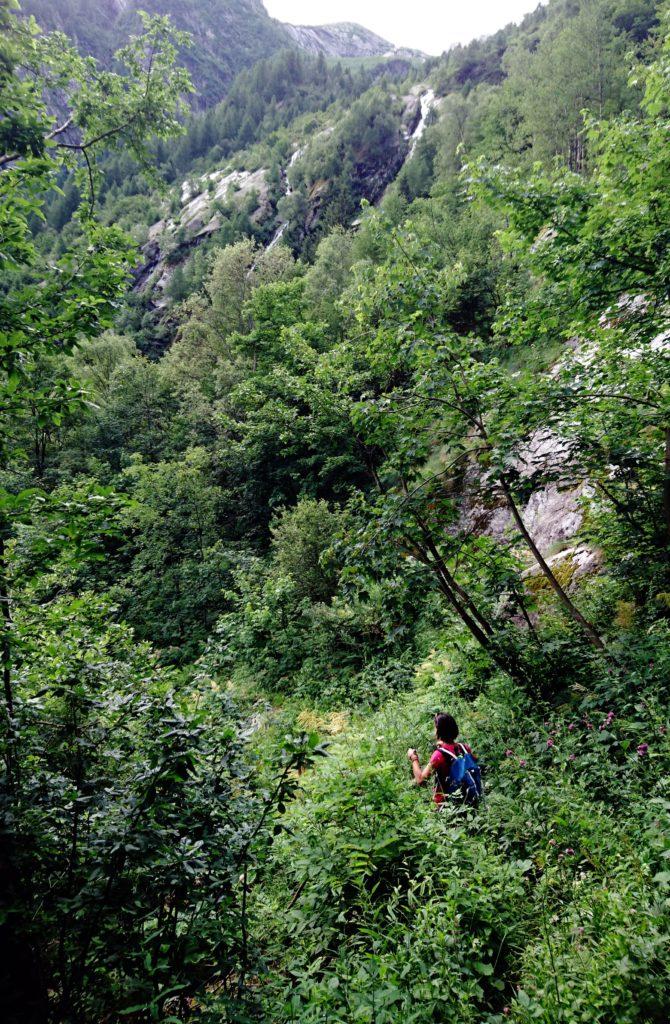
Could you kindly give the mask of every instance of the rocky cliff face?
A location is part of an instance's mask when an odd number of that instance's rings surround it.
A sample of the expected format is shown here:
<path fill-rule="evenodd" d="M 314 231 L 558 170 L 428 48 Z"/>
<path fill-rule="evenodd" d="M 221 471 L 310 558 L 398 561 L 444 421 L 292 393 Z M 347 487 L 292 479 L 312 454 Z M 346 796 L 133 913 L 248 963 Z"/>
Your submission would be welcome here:
<path fill-rule="evenodd" d="M 291 244 L 302 245 L 317 230 L 334 197 L 332 181 L 324 167 L 323 174 L 317 173 L 304 192 L 305 204 L 289 214 L 281 215 L 281 201 L 293 195 L 292 178 L 302 159 L 335 131 L 335 124 L 328 124 L 315 134 L 296 137 L 296 147 L 281 171 L 281 192 L 271 184 L 270 167 L 252 166 L 240 170 L 234 157 L 221 167 L 206 174 L 183 182 L 178 192 L 179 210 L 166 215 L 150 229 L 148 239 L 142 249 L 142 261 L 135 273 L 135 289 L 150 295 L 153 306 L 160 310 L 169 304 L 165 291 L 177 266 L 184 263 L 195 248 L 220 231 L 224 218 L 232 211 L 246 209 L 252 224 L 266 230 L 270 247 L 279 243 L 290 230 Z M 379 201 L 406 161 L 410 159 L 432 109 L 439 105 L 429 87 L 416 85 L 410 94 L 396 99 L 397 130 L 386 138 L 383 153 L 367 151 L 365 146 L 358 147 L 347 189 L 358 200 L 365 198 L 374 205 Z"/>
<path fill-rule="evenodd" d="M 338 23 L 324 26 L 304 26 L 284 25 L 285 29 L 293 41 L 301 48 L 313 53 L 323 53 L 328 56 L 355 57 L 381 56 L 393 53 L 395 49 L 388 41 L 359 25 L 352 23 Z"/>
<path fill-rule="evenodd" d="M 592 492 L 588 481 L 568 483 L 554 482 L 553 478 L 560 482 L 560 468 L 567 454 L 567 443 L 548 428 L 534 432 L 511 466 L 529 486 L 529 498 L 520 510 L 524 524 L 542 554 L 554 572 L 560 575 L 562 584 L 569 592 L 581 577 L 598 571 L 602 563 L 601 552 L 576 540 L 583 522 L 583 499 Z M 503 546 L 519 533 L 510 510 L 501 492 L 490 491 L 485 473 L 473 462 L 465 471 L 464 500 L 461 509 L 460 528 L 493 538 Z M 544 585 L 537 565 L 523 544 L 518 544 L 518 555 L 528 563 L 524 575 L 532 589 Z M 482 497 L 473 500 L 470 495 L 476 495 L 482 484 Z"/>
<path fill-rule="evenodd" d="M 328 56 L 337 57 L 395 57 L 407 59 L 425 59 L 427 55 L 420 51 L 396 46 L 357 23 L 343 22 L 326 25 L 312 26 L 298 26 L 287 24 L 283 26 L 292 39 L 300 48 L 313 53 L 323 53 Z"/>

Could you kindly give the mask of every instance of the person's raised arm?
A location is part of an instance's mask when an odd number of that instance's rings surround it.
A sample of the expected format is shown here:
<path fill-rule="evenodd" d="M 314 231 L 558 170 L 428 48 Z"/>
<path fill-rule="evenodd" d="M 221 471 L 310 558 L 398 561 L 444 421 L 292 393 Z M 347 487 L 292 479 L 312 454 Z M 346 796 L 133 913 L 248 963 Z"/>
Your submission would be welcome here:
<path fill-rule="evenodd" d="M 416 749 L 410 748 L 407 753 L 408 758 L 411 764 L 415 783 L 419 785 L 423 784 L 429 777 L 433 770 L 433 765 L 429 762 L 422 770 Z"/>

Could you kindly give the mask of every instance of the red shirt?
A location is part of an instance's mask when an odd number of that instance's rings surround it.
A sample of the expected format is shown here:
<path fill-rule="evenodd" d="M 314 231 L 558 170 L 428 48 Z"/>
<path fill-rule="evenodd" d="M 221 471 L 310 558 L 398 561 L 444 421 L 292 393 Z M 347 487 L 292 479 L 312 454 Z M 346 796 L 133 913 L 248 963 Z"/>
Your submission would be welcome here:
<path fill-rule="evenodd" d="M 430 763 L 433 767 L 433 771 L 437 778 L 437 782 L 435 787 L 434 798 L 435 803 L 440 804 L 446 799 L 445 791 L 448 789 L 451 766 L 451 760 L 448 755 L 442 754 L 439 749 L 436 749 L 430 759 Z M 439 746 L 451 752 L 456 756 L 460 756 L 462 752 L 461 747 L 473 756 L 471 748 L 466 744 L 459 741 L 455 743 L 449 743 L 440 741 Z"/>

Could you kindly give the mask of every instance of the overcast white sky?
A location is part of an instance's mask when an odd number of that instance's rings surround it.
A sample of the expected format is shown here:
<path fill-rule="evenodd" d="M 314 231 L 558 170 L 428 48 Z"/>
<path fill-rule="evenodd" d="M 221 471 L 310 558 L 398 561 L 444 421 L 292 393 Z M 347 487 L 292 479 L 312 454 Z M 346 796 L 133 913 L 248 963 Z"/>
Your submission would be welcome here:
<path fill-rule="evenodd" d="M 265 0 L 265 6 L 272 17 L 295 24 L 325 24 L 340 21 L 352 21 L 361 24 L 397 45 L 420 49 L 429 54 L 438 54 L 455 43 L 465 43 L 474 38 L 490 34 L 512 21 L 517 21 L 538 6 L 539 0 Z"/>

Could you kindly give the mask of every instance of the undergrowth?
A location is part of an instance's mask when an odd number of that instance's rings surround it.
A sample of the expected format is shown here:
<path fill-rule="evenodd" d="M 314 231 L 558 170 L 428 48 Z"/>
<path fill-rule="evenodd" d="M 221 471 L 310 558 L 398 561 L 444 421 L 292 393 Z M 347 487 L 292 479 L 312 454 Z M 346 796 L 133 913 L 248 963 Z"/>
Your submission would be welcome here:
<path fill-rule="evenodd" d="M 558 709 L 539 706 L 501 675 L 493 676 L 474 698 L 459 669 L 437 654 L 417 671 L 413 688 L 372 715 L 358 715 L 331 744 L 330 757 L 304 780 L 303 794 L 286 812 L 287 830 L 276 843 L 271 885 L 255 892 L 253 911 L 269 969 L 263 988 L 265 1019 L 280 1022 L 434 1022 L 494 1024 L 505 1021 L 665 1023 L 670 1013 L 668 977 L 669 856 L 668 742 L 661 695 L 651 679 L 624 703 L 614 682 L 603 684 L 601 693 L 572 693 Z M 405 750 L 416 744 L 424 762 L 431 749 L 432 714 L 439 709 L 452 711 L 485 768 L 486 799 L 475 813 L 457 806 L 435 814 L 429 791 L 411 786 Z"/>

